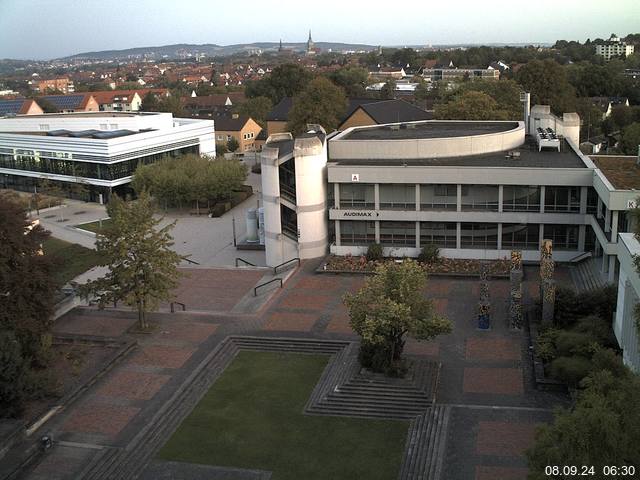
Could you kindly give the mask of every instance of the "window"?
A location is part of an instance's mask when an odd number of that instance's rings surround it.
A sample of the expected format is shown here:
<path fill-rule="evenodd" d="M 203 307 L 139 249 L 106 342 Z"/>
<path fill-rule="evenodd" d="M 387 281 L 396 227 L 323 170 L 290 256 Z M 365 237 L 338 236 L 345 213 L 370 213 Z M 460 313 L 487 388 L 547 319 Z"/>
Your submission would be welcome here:
<path fill-rule="evenodd" d="M 217 135 L 217 140 L 222 141 L 224 140 L 224 136 L 222 135 Z"/>
<path fill-rule="evenodd" d="M 539 236 L 540 228 L 538 224 L 503 224 L 502 229 L 502 249 L 509 249 L 536 250 L 539 248 Z"/>
<path fill-rule="evenodd" d="M 401 210 L 415 210 L 415 185 L 399 184 L 381 184 L 379 188 L 380 192 L 380 209 Z"/>
<path fill-rule="evenodd" d="M 374 185 L 370 184 L 340 184 L 340 208 L 374 209 L 375 205 L 374 196 Z"/>
<path fill-rule="evenodd" d="M 578 233 L 579 227 L 576 225 L 544 225 L 544 237 L 552 240 L 554 250 L 578 250 Z"/>
<path fill-rule="evenodd" d="M 446 185 L 444 184 L 440 185 L 437 184 L 433 185 L 420 185 L 420 206 L 421 210 L 457 210 L 457 185 L 453 184 Z"/>
<path fill-rule="evenodd" d="M 497 249 L 497 224 L 489 223 L 461 223 L 461 247 L 464 248 L 489 249 Z"/>
<path fill-rule="evenodd" d="M 40 131 L 48 131 L 50 128 L 48 124 L 40 124 L 39 127 Z"/>
<path fill-rule="evenodd" d="M 545 189 L 545 212 L 579 212 L 580 208 L 580 187 L 559 187 L 547 186 Z"/>
<path fill-rule="evenodd" d="M 341 245 L 367 245 L 375 243 L 375 222 L 361 221 L 348 221 L 342 220 L 340 223 L 340 233 Z"/>
<path fill-rule="evenodd" d="M 462 188 L 462 210 L 465 211 L 479 210 L 484 211 L 498 211 L 498 198 L 499 194 L 497 185 L 464 185 Z"/>
<path fill-rule="evenodd" d="M 230 141 L 232 137 L 231 135 L 227 135 L 226 137 L 228 142 L 229 141 Z"/>
<path fill-rule="evenodd" d="M 118 124 L 110 124 L 110 129 L 113 130 L 118 130 L 119 127 Z"/>
<path fill-rule="evenodd" d="M 587 213 L 595 215 L 597 213 L 598 195 L 596 191 L 593 187 L 588 187 L 587 192 Z"/>
<path fill-rule="evenodd" d="M 503 211 L 523 211 L 540 212 L 540 188 L 537 186 L 503 186 Z"/>
<path fill-rule="evenodd" d="M 106 124 L 101 124 L 99 126 L 101 131 L 102 130 L 106 130 L 108 129 L 108 125 Z"/>
<path fill-rule="evenodd" d="M 416 227 L 415 222 L 406 222 L 380 221 L 380 242 L 382 245 L 398 247 L 416 247 Z"/>
<path fill-rule="evenodd" d="M 442 223 L 434 222 L 420 222 L 420 245 L 423 247 L 429 244 L 433 244 L 441 248 L 456 248 L 457 227 L 455 222 L 446 222 Z"/>

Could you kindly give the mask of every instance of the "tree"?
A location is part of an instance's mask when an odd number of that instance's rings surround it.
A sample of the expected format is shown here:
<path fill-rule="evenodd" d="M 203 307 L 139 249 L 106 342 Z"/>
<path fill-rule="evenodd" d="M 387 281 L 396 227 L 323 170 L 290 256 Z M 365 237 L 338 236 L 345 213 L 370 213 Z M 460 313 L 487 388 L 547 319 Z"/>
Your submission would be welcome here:
<path fill-rule="evenodd" d="M 270 75 L 257 81 L 251 82 L 247 82 L 245 92 L 247 96 L 251 98 L 261 96 L 269 97 L 274 104 L 276 104 L 285 97 L 293 97 L 300 93 L 307 85 L 312 78 L 312 74 L 301 66 L 291 63 L 287 63 L 274 68 Z"/>
<path fill-rule="evenodd" d="M 368 71 L 364 68 L 356 66 L 348 66 L 332 72 L 328 77 L 337 85 L 343 88 L 348 97 L 366 97 L 366 88 L 369 76 Z"/>
<path fill-rule="evenodd" d="M 527 452 L 530 471 L 529 480 L 542 480 L 550 477 L 544 473 L 547 465 L 593 465 L 597 473 L 595 478 L 605 478 L 600 475 L 604 466 L 611 465 L 633 465 L 637 467 L 640 456 L 640 379 L 628 370 L 618 359 L 605 359 L 607 367 L 593 373 L 583 381 L 584 391 L 580 392 L 576 405 L 572 410 L 560 410 L 556 412 L 553 424 L 541 427 L 537 433 L 534 447 Z"/>
<path fill-rule="evenodd" d="M 640 144 L 640 123 L 636 122 L 630 125 L 629 125 L 622 130 L 621 145 L 622 150 L 625 154 L 630 155 L 637 155 Z"/>
<path fill-rule="evenodd" d="M 497 104 L 496 109 L 505 113 L 500 115 L 506 116 L 510 120 L 521 120 L 523 116 L 522 104 L 520 98 L 521 87 L 514 80 L 505 79 L 497 81 L 476 80 L 463 83 L 453 93 L 453 97 L 469 92 L 481 92 L 491 97 Z"/>
<path fill-rule="evenodd" d="M 328 131 L 332 131 L 337 128 L 347 108 L 347 101 L 343 89 L 335 85 L 330 81 L 323 77 L 317 77 L 309 83 L 307 87 L 294 99 L 292 107 L 289 113 L 288 130 L 296 134 L 306 131 L 306 125 L 312 123 L 321 125 Z"/>
<path fill-rule="evenodd" d="M 619 105 L 614 107 L 613 106 L 610 116 L 612 120 L 618 129 L 622 129 L 634 123 L 635 117 L 634 107 L 628 107 L 624 105 Z"/>
<path fill-rule="evenodd" d="M 45 98 L 41 97 L 39 97 L 35 99 L 37 104 L 42 108 L 43 112 L 46 113 L 57 113 L 59 108 L 50 101 Z"/>
<path fill-rule="evenodd" d="M 516 79 L 523 87 L 527 91 L 531 93 L 531 99 L 534 104 L 542 104 L 549 105 L 554 112 L 560 114 L 574 111 L 576 99 L 575 90 L 568 81 L 565 68 L 553 60 L 548 59 L 544 60 L 534 60 L 528 63 L 517 72 Z"/>
<path fill-rule="evenodd" d="M 379 99 L 395 99 L 395 90 L 397 85 L 395 79 L 390 78 L 382 87 L 379 93 Z"/>
<path fill-rule="evenodd" d="M 364 286 L 355 294 L 345 294 L 344 301 L 349 311 L 351 328 L 362 337 L 362 341 L 359 358 L 363 365 L 376 371 L 392 372 L 402 367 L 401 357 L 407 334 L 419 340 L 430 340 L 441 334 L 448 333 L 453 329 L 449 320 L 437 314 L 431 301 L 424 298 L 423 290 L 426 283 L 426 275 L 418 263 L 410 260 L 405 260 L 401 264 L 391 263 L 383 264 L 376 268 L 375 275 L 367 279 Z"/>
<path fill-rule="evenodd" d="M 259 96 L 260 97 L 249 98 L 244 102 L 239 104 L 235 110 L 239 114 L 248 116 L 261 125 L 262 128 L 266 128 L 266 118 L 273 106 L 273 105 L 269 97 Z"/>
<path fill-rule="evenodd" d="M 508 120 L 510 116 L 508 112 L 500 109 L 497 103 L 493 98 L 486 94 L 478 91 L 466 91 L 448 103 L 436 105 L 435 113 L 435 117 L 439 119 L 456 120 Z"/>
<path fill-rule="evenodd" d="M 166 97 L 158 101 L 158 106 L 157 111 L 162 112 L 168 112 L 172 113 L 174 117 L 179 117 L 183 116 L 183 106 L 179 95 L 173 94 L 168 97 Z"/>
<path fill-rule="evenodd" d="M 239 147 L 239 143 L 237 139 L 235 137 L 231 136 L 227 143 L 227 150 L 233 153 L 237 151 Z"/>
<path fill-rule="evenodd" d="M 10 417 L 19 415 L 23 409 L 23 403 L 27 394 L 27 387 L 29 371 L 29 366 L 27 361 L 23 355 L 21 346 L 13 331 L 9 330 L 0 329 L 0 417 Z"/>
<path fill-rule="evenodd" d="M 20 345 L 22 354 L 37 366 L 46 358 L 48 345 L 44 338 L 50 330 L 53 311 L 54 299 L 58 286 L 52 276 L 52 266 L 48 256 L 42 254 L 41 248 L 49 233 L 40 226 L 31 224 L 21 206 L 7 198 L 1 198 L 0 203 L 0 283 L 0 330 L 13 332 Z"/>
<path fill-rule="evenodd" d="M 96 241 L 96 249 L 102 260 L 100 265 L 108 268 L 106 276 L 90 281 L 81 288 L 84 296 L 95 295 L 101 308 L 107 303 L 121 301 L 137 310 L 139 329 L 148 329 L 147 312 L 155 310 L 160 302 L 172 300 L 172 292 L 177 286 L 180 273 L 177 267 L 183 258 L 171 249 L 173 242 L 170 232 L 175 222 L 159 229 L 160 219 L 155 218 L 151 197 L 144 190 L 135 201 L 127 202 L 114 195 L 108 205 L 107 210 L 112 222 L 102 230 Z"/>
<path fill-rule="evenodd" d="M 159 102 L 157 96 L 152 92 L 148 92 L 143 98 L 140 106 L 140 110 L 144 112 L 154 112 L 159 111 Z"/>

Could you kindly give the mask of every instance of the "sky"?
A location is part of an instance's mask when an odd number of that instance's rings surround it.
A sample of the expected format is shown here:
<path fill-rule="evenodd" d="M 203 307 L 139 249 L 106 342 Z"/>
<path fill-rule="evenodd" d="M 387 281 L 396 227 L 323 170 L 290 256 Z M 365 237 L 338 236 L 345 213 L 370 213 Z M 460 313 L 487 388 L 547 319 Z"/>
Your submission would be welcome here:
<path fill-rule="evenodd" d="M 366 1 L 324 0 L 319 1 L 287 0 L 276 1 L 254 0 L 235 1 L 202 0 L 0 0 L 0 58 L 33 59 L 50 59 L 83 52 L 185 43 L 213 43 L 223 45 L 264 41 L 304 42 L 311 28 L 314 40 L 391 46 L 470 43 L 552 43 L 558 39 L 583 41 L 587 38 L 607 38 L 614 32 L 622 36 L 640 32 L 640 0 L 424 0 L 397 2 L 370 0 Z"/>

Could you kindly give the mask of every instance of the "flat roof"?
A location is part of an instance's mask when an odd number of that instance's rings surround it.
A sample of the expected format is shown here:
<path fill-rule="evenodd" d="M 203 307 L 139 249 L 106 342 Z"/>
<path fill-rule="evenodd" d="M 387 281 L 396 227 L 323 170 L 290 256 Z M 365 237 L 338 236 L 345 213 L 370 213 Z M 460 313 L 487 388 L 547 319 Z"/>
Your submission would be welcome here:
<path fill-rule="evenodd" d="M 519 127 L 518 122 L 502 122 L 480 121 L 476 122 L 458 121 L 425 121 L 421 122 L 401 124 L 385 125 L 364 128 L 358 127 L 337 140 L 396 140 L 442 138 L 460 137 L 499 133 L 513 130 Z"/>
<path fill-rule="evenodd" d="M 405 165 L 410 166 L 493 167 L 556 168 L 587 168 L 580 156 L 574 151 L 567 141 L 563 140 L 560 153 L 555 149 L 551 149 L 539 151 L 534 139 L 527 136 L 525 143 L 518 148 L 505 151 L 474 155 L 454 157 L 407 159 L 331 159 L 331 150 L 329 146 L 329 162 L 338 165 L 400 166 Z M 519 152 L 520 156 L 516 158 L 511 158 L 508 152 Z"/>
<path fill-rule="evenodd" d="M 624 190 L 640 189 L 640 169 L 637 156 L 619 156 L 595 155 L 590 157 L 598 168 L 600 169 L 615 189 Z"/>
<path fill-rule="evenodd" d="M 80 112 L 58 113 L 50 113 L 30 115 L 20 115 L 13 117 L 8 117 L 12 120 L 26 119 L 41 118 L 57 118 L 80 117 L 129 117 L 142 116 L 157 115 L 162 112 L 127 112 L 105 111 L 97 111 L 95 112 Z"/>

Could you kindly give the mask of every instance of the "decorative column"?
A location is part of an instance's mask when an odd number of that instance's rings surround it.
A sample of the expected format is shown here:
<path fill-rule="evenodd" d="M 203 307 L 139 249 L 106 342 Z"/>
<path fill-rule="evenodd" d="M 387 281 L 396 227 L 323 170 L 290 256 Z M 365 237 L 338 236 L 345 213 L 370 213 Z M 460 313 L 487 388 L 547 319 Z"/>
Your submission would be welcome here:
<path fill-rule="evenodd" d="M 480 274 L 480 297 L 478 305 L 478 329 L 486 331 L 490 329 L 490 302 L 488 280 L 488 264 L 482 264 Z"/>
<path fill-rule="evenodd" d="M 511 257 L 510 282 L 510 296 L 509 319 L 509 328 L 513 330 L 520 330 L 522 327 L 522 321 L 523 317 L 522 312 L 522 281 L 523 277 L 522 262 L 522 252 L 518 250 L 511 250 Z"/>
<path fill-rule="evenodd" d="M 555 297 L 556 285 L 553 277 L 555 266 L 552 256 L 552 241 L 546 238 L 543 242 L 541 250 L 540 275 L 540 297 L 542 305 L 542 324 L 553 324 L 554 317 Z"/>

